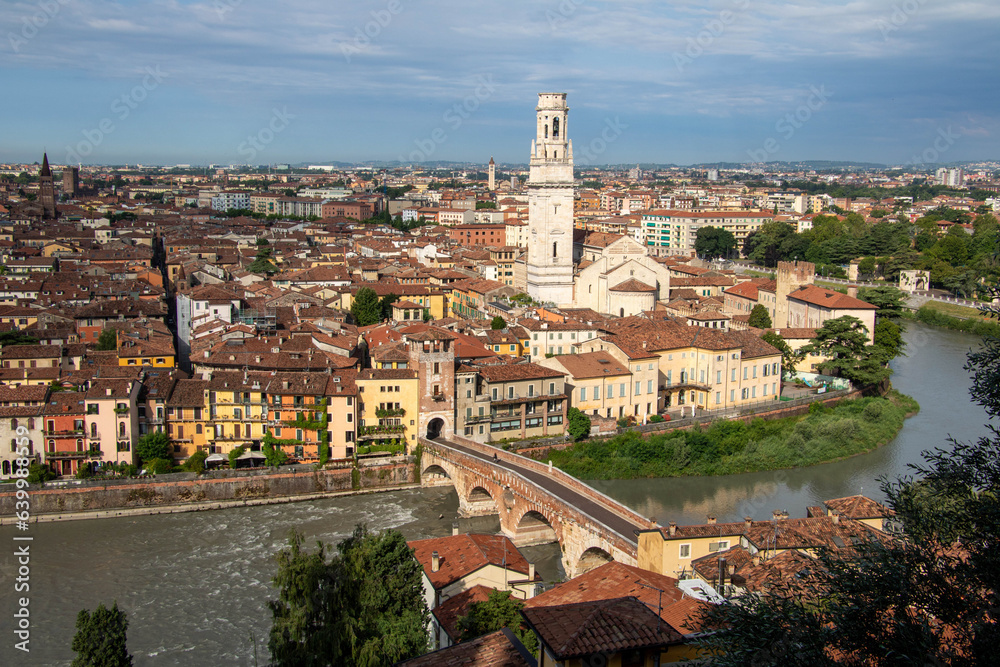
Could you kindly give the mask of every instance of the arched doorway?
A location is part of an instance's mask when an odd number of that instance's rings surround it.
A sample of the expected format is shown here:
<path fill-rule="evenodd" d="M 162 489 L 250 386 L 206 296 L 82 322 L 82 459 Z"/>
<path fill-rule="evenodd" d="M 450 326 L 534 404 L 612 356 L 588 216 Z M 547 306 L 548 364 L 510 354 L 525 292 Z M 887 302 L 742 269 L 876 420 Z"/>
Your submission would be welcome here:
<path fill-rule="evenodd" d="M 519 521 L 515 532 L 514 541 L 516 546 L 531 546 L 551 543 L 557 541 L 557 536 L 551 524 L 543 514 L 532 510 L 525 513 Z"/>
<path fill-rule="evenodd" d="M 612 556 L 606 551 L 599 547 L 591 547 L 584 551 L 577 565 L 576 572 L 576 577 L 613 560 Z"/>
<path fill-rule="evenodd" d="M 434 440 L 440 436 L 444 427 L 444 420 L 440 418 L 434 418 L 428 423 L 426 435 L 427 439 Z"/>

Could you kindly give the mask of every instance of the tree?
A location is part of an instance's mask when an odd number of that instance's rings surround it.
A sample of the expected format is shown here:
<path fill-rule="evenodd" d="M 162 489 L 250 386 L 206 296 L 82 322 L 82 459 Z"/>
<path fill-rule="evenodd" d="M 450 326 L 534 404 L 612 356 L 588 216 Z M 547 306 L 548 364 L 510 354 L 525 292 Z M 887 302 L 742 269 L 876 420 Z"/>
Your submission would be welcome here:
<path fill-rule="evenodd" d="M 196 450 L 185 462 L 183 468 L 186 471 L 201 474 L 204 470 L 205 459 L 207 458 L 208 454 L 205 450 Z"/>
<path fill-rule="evenodd" d="M 85 609 L 79 612 L 76 623 L 76 631 L 71 647 L 77 654 L 71 663 L 72 667 L 126 667 L 132 665 L 132 657 L 126 647 L 128 622 L 126 613 L 119 609 L 115 600 L 111 609 L 106 608 L 103 603 L 99 604 L 92 614 Z"/>
<path fill-rule="evenodd" d="M 246 267 L 248 271 L 254 273 L 262 273 L 268 275 L 276 274 L 278 270 L 272 259 L 272 251 L 269 243 L 260 244 L 258 240 L 258 251 L 253 262 Z M 260 240 L 266 241 L 265 238 Z"/>
<path fill-rule="evenodd" d="M 773 331 L 769 331 L 764 333 L 761 337 L 763 341 L 778 349 L 782 356 L 782 374 L 795 372 L 797 365 L 806 356 L 798 351 L 792 349 L 785 339 L 780 335 Z"/>
<path fill-rule="evenodd" d="M 570 407 L 568 411 L 567 416 L 567 426 L 566 431 L 573 441 L 579 441 L 589 435 L 591 427 L 591 419 L 579 409 Z"/>
<path fill-rule="evenodd" d="M 708 637 L 702 647 L 713 654 L 713 665 L 782 664 L 895 666 L 900 665 L 964 665 L 993 664 L 1000 631 L 996 616 L 1000 603 L 1000 431 L 991 427 L 988 435 L 969 443 L 951 440 L 949 446 L 924 452 L 924 463 L 913 467 L 915 476 L 883 482 L 882 490 L 902 532 L 894 539 L 873 539 L 856 542 L 849 551 L 821 551 L 816 565 L 796 579 L 796 585 L 779 585 L 765 591 L 709 606 L 703 622 L 721 630 Z M 1000 340 L 987 336 L 981 349 L 969 354 L 967 368 L 974 376 L 970 394 L 992 419 L 1000 415 Z M 993 305 L 983 310 L 995 319 L 1000 311 Z"/>
<path fill-rule="evenodd" d="M 398 301 L 399 297 L 392 293 L 390 293 L 380 299 L 379 303 L 381 320 L 392 319 L 392 305 Z"/>
<path fill-rule="evenodd" d="M 862 386 L 876 384 L 887 379 L 891 374 L 891 370 L 886 367 L 889 358 L 882 347 L 868 344 L 868 330 L 861 321 L 850 315 L 825 321 L 811 342 L 801 348 L 803 354 L 818 354 L 828 358 L 819 364 L 822 372 L 840 376 Z"/>
<path fill-rule="evenodd" d="M 696 236 L 695 250 L 698 255 L 706 259 L 712 259 L 732 256 L 735 252 L 737 246 L 735 236 L 727 229 L 710 226 L 706 226 L 698 229 Z"/>
<path fill-rule="evenodd" d="M 268 643 L 274 667 L 318 666 L 349 664 L 365 667 L 388 665 L 422 654 L 427 648 L 429 613 L 424 599 L 421 578 L 422 571 L 402 535 L 394 530 L 372 533 L 359 524 L 352 535 L 338 544 L 338 553 L 328 560 L 326 547 L 320 542 L 316 551 L 307 554 L 302 548 L 303 535 L 293 530 L 287 547 L 277 554 L 278 569 L 272 583 L 279 589 L 278 599 L 268 602 L 274 618 Z"/>
<path fill-rule="evenodd" d="M 533 631 L 524 627 L 520 612 L 525 603 L 512 597 L 510 591 L 493 590 L 486 601 L 472 603 L 466 615 L 458 619 L 456 628 L 460 631 L 462 642 L 505 628 L 510 628 L 532 655 L 536 655 L 538 648 L 537 637 Z"/>
<path fill-rule="evenodd" d="M 241 445 L 234 448 L 229 452 L 228 457 L 230 468 L 233 469 L 237 468 L 237 462 L 240 456 L 244 453 L 246 449 L 246 445 Z"/>
<path fill-rule="evenodd" d="M 112 351 L 117 349 L 117 334 L 115 330 L 110 328 L 102 330 L 99 336 L 96 348 L 99 351 Z"/>
<path fill-rule="evenodd" d="M 749 326 L 761 329 L 767 329 L 773 327 L 772 322 L 768 311 L 764 305 L 758 303 L 754 306 L 749 315 L 748 322 Z"/>
<path fill-rule="evenodd" d="M 168 461 L 172 459 L 172 449 L 169 438 L 165 432 L 156 431 L 143 435 L 136 441 L 135 450 L 136 455 L 142 462 L 146 462 L 156 459 L 162 459 Z"/>
<path fill-rule="evenodd" d="M 877 318 L 884 319 L 897 319 L 901 317 L 905 301 L 907 297 L 900 289 L 892 285 L 878 285 L 874 287 L 862 288 L 858 290 L 858 298 L 877 307 Z"/>
<path fill-rule="evenodd" d="M 364 287 L 359 290 L 355 296 L 350 309 L 353 317 L 357 326 L 368 326 L 379 323 L 381 320 L 382 307 L 379 298 L 374 290 L 368 287 Z"/>
<path fill-rule="evenodd" d="M 894 358 L 902 354 L 905 343 L 902 338 L 899 326 L 891 320 L 887 319 L 881 319 L 876 323 L 873 333 L 874 345 L 880 347 L 884 350 L 889 359 Z"/>
<path fill-rule="evenodd" d="M 269 433 L 265 435 L 262 444 L 262 452 L 265 456 L 265 464 L 270 467 L 278 467 L 285 464 L 288 458 L 287 453 L 282 450 L 281 445 L 284 441 L 276 439 Z"/>
<path fill-rule="evenodd" d="M 502 330 L 507 328 L 507 324 L 502 316 L 496 315 L 491 321 L 491 330 Z"/>

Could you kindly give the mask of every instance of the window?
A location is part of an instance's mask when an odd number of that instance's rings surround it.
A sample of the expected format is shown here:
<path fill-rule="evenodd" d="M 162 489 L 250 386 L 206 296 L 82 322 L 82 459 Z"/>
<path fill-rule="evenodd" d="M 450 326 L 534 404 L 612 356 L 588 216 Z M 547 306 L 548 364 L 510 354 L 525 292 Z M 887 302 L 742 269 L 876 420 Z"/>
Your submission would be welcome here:
<path fill-rule="evenodd" d="M 640 395 L 641 393 L 641 381 L 636 381 L 635 384 L 635 392 L 634 390 L 635 395 Z"/>
<path fill-rule="evenodd" d="M 734 367 L 731 371 L 731 381 L 735 382 L 737 379 L 737 372 L 735 368 Z"/>
<path fill-rule="evenodd" d="M 709 552 L 726 551 L 729 547 L 729 540 L 719 540 L 721 541 L 709 543 Z"/>
<path fill-rule="evenodd" d="M 561 415 L 556 415 L 548 417 L 548 425 L 558 425 L 562 423 L 563 419 Z"/>
<path fill-rule="evenodd" d="M 679 557 L 683 559 L 691 558 L 691 544 L 681 544 L 679 548 Z"/>
<path fill-rule="evenodd" d="M 722 382 L 722 370 L 717 370 L 716 384 L 721 384 Z"/>
<path fill-rule="evenodd" d="M 748 379 L 748 369 L 749 368 L 745 367 L 743 369 L 743 379 L 746 380 Z"/>
<path fill-rule="evenodd" d="M 651 379 L 647 381 L 647 393 L 652 394 L 654 390 L 653 385 L 653 380 Z"/>
<path fill-rule="evenodd" d="M 492 400 L 497 401 L 495 400 L 499 400 L 499 392 L 498 388 L 494 387 L 493 389 L 492 387 Z"/>
<path fill-rule="evenodd" d="M 556 392 L 555 391 L 555 384 L 554 382 L 550 382 L 549 387 L 549 394 L 553 396 Z"/>
<path fill-rule="evenodd" d="M 513 399 L 515 396 L 515 387 L 513 386 L 509 386 L 508 389 L 508 398 Z"/>
<path fill-rule="evenodd" d="M 624 382 L 620 384 L 619 391 L 619 396 L 621 397 L 625 397 L 627 392 L 626 383 L 624 383 Z"/>
<path fill-rule="evenodd" d="M 715 397 L 715 404 L 718 405 L 721 403 L 721 392 L 716 392 Z"/>

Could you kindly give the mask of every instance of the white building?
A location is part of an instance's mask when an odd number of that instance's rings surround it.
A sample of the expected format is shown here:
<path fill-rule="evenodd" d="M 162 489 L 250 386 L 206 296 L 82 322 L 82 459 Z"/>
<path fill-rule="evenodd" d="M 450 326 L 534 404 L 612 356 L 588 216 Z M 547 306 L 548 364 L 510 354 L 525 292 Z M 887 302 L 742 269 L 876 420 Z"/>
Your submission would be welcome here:
<path fill-rule="evenodd" d="M 573 303 L 573 235 L 574 183 L 572 144 L 567 138 L 567 120 L 566 93 L 541 93 L 536 111 L 536 139 L 532 142 L 529 173 L 528 252 L 526 267 L 526 280 L 528 293 L 539 302 L 563 305 Z"/>

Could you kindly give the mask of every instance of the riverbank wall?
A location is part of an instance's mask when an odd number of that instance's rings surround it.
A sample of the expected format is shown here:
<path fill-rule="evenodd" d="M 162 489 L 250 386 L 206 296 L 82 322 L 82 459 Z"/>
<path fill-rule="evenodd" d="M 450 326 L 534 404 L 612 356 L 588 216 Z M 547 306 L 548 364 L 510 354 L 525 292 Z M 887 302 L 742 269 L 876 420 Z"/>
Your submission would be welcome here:
<path fill-rule="evenodd" d="M 644 435 L 648 435 L 690 429 L 698 425 L 708 425 L 719 419 L 740 420 L 748 423 L 757 418 L 772 420 L 808 414 L 812 404 L 819 403 L 826 407 L 833 407 L 842 401 L 871 396 L 885 396 L 891 388 L 891 384 L 887 382 L 881 384 L 839 393 L 826 399 L 811 397 L 807 400 L 802 399 L 786 402 L 776 402 L 774 409 L 743 414 L 738 411 L 717 414 L 712 413 L 684 419 L 636 426 L 618 429 L 617 433 L 601 435 L 590 440 L 604 440 L 629 431 L 638 431 Z M 572 448 L 577 443 L 570 441 L 558 443 L 552 443 L 541 446 L 515 448 L 517 454 L 538 460 L 544 460 L 548 451 Z"/>
<path fill-rule="evenodd" d="M 274 469 L 223 471 L 201 474 L 177 473 L 146 480 L 125 479 L 92 481 L 68 480 L 30 486 L 30 522 L 196 511 L 237 506 L 279 503 L 416 487 L 413 458 L 400 457 L 384 463 L 363 465 L 358 468 L 279 470 Z M 17 520 L 16 491 L 14 484 L 0 485 L 0 525 L 9 525 Z"/>

